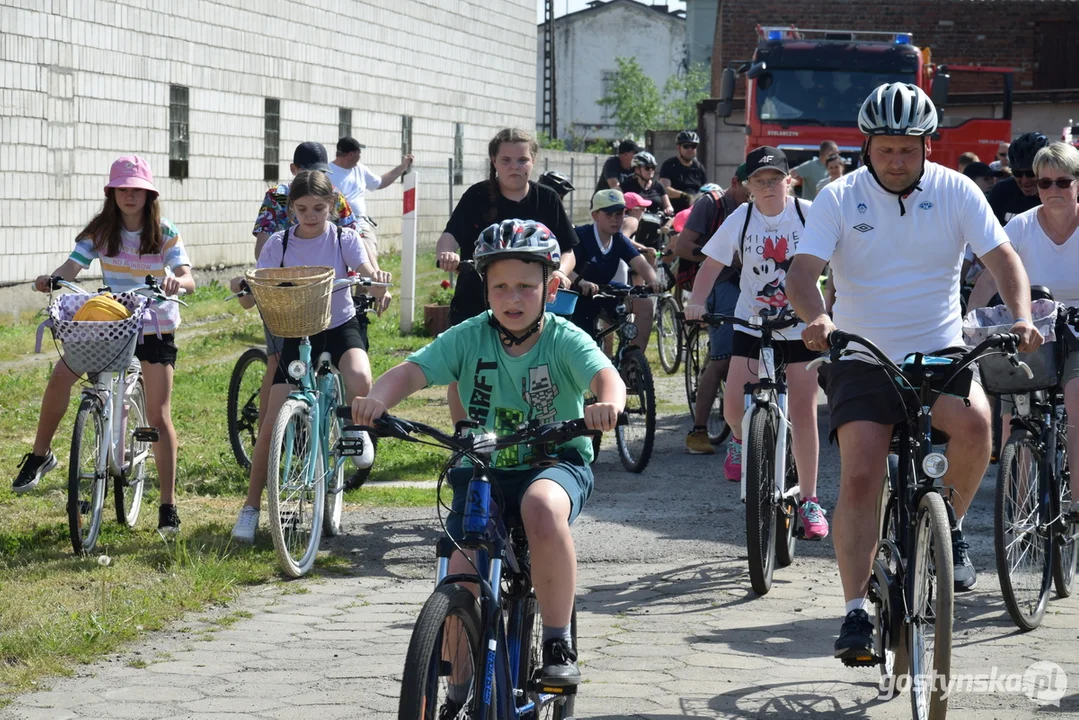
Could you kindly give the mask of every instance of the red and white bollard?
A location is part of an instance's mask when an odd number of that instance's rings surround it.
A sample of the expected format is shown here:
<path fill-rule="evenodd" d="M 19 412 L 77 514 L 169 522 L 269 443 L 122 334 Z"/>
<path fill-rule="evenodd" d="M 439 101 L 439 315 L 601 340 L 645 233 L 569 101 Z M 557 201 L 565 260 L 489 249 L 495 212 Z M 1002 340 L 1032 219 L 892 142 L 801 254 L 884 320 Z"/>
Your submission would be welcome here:
<path fill-rule="evenodd" d="M 400 285 L 400 330 L 405 333 L 411 332 L 415 314 L 416 263 L 418 222 L 417 209 L 417 197 L 418 175 L 415 169 L 412 169 L 403 176 L 404 189 L 403 198 L 402 243 L 401 247 L 402 259 Z"/>

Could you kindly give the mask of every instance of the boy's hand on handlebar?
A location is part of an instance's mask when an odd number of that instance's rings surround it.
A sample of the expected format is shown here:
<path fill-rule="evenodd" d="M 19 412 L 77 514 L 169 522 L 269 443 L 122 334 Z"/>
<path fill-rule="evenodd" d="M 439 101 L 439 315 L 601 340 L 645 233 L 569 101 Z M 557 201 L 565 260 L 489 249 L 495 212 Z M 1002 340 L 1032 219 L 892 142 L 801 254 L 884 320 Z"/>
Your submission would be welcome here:
<path fill-rule="evenodd" d="M 460 256 L 455 252 L 440 252 L 437 260 L 439 268 L 447 272 L 455 272 L 460 262 Z"/>
<path fill-rule="evenodd" d="M 579 283 L 579 289 L 582 297 L 590 297 L 596 293 L 599 289 L 598 285 L 589 281 L 581 280 Z"/>
<path fill-rule="evenodd" d="M 619 410 L 614 404 L 597 402 L 585 406 L 584 411 L 584 418 L 586 426 L 591 430 L 608 431 L 612 430 L 616 427 Z"/>
<path fill-rule="evenodd" d="M 33 284 L 34 289 L 38 292 L 46 293 L 49 292 L 51 284 L 51 276 L 45 275 L 40 275 L 35 280 Z"/>
<path fill-rule="evenodd" d="M 705 307 L 701 305 L 690 304 L 685 307 L 684 312 L 685 319 L 688 321 L 699 321 L 706 311 Z"/>
<path fill-rule="evenodd" d="M 828 338 L 833 331 L 837 329 L 829 316 L 825 314 L 822 314 L 807 325 L 801 334 L 803 342 L 809 350 L 817 352 L 822 352 L 829 349 Z"/>
<path fill-rule="evenodd" d="M 1020 340 L 1018 351 L 1026 353 L 1033 352 L 1043 343 L 1044 339 L 1038 330 L 1028 321 L 1018 321 L 1011 328 L 1009 331 L 1019 336 Z"/>
<path fill-rule="evenodd" d="M 572 282 L 568 276 L 560 270 L 554 270 L 552 273 L 553 276 L 559 279 L 560 287 L 564 289 L 569 289 L 572 284 Z"/>
<path fill-rule="evenodd" d="M 352 419 L 354 424 L 369 427 L 373 425 L 376 419 L 380 418 L 387 413 L 387 407 L 378 399 L 366 397 L 355 397 L 352 402 Z"/>

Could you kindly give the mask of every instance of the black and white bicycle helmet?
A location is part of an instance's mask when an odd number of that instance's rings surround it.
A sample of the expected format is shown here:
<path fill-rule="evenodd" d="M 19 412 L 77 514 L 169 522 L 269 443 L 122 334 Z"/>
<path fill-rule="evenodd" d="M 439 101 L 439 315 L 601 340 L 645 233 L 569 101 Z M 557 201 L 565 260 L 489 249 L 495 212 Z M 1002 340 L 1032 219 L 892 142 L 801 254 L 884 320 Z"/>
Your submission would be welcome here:
<path fill-rule="evenodd" d="M 915 85 L 907 83 L 891 83 L 881 85 L 871 92 L 862 105 L 858 117 L 858 125 L 861 132 L 868 136 L 907 136 L 922 137 L 931 135 L 937 130 L 938 118 L 937 111 L 932 101 L 924 91 Z"/>
<path fill-rule="evenodd" d="M 554 171 L 547 171 L 539 179 L 538 183 L 554 190 L 562 199 L 570 192 L 576 189 L 568 178 L 562 173 Z"/>
<path fill-rule="evenodd" d="M 694 131 L 690 130 L 682 130 L 677 137 L 677 145 L 690 144 L 699 144 L 700 142 L 698 134 Z"/>
<path fill-rule="evenodd" d="M 1010 167 L 1014 169 L 1025 170 L 1032 169 L 1035 156 L 1039 150 L 1050 144 L 1048 138 L 1040 132 L 1029 132 L 1017 138 L 1010 144 L 1007 154 Z"/>
<path fill-rule="evenodd" d="M 634 156 L 632 162 L 632 167 L 637 168 L 635 167 L 657 168 L 656 158 L 650 153 L 646 151 L 641 151 Z"/>

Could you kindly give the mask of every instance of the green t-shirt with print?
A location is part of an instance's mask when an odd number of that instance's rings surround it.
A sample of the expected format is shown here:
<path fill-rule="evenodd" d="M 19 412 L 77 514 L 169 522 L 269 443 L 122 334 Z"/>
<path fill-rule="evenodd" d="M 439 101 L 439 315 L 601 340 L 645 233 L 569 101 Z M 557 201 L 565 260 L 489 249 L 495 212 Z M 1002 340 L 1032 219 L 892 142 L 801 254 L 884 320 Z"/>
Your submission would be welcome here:
<path fill-rule="evenodd" d="M 592 338 L 569 321 L 547 312 L 539 341 L 524 356 L 512 357 L 503 349 L 497 330 L 489 325 L 489 310 L 444 332 L 428 345 L 412 354 L 407 360 L 421 368 L 429 385 L 446 385 L 457 381 L 459 396 L 469 418 L 479 423 L 484 430 L 499 435 L 512 434 L 518 424 L 531 420 L 550 422 L 583 418 L 584 397 L 595 374 L 601 370 L 613 366 Z M 492 467 L 510 470 L 527 468 L 529 447 L 519 446 L 500 450 L 493 459 Z M 571 441 L 562 447 L 577 450 L 587 463 L 592 460 L 591 438 L 582 436 Z"/>

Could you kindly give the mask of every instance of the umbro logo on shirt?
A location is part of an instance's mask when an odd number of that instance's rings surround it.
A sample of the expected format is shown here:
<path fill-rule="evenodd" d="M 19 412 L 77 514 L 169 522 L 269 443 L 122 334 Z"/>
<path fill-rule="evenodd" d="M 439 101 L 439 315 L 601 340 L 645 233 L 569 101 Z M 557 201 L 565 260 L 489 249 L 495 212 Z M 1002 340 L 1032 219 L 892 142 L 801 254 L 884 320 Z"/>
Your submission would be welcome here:
<path fill-rule="evenodd" d="M 865 223 L 858 224 L 852 228 L 862 233 L 865 233 L 875 228 Z"/>

